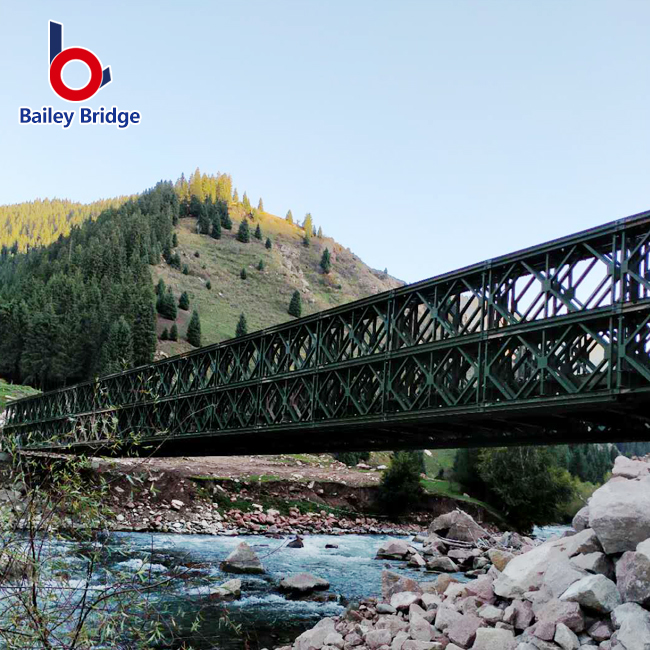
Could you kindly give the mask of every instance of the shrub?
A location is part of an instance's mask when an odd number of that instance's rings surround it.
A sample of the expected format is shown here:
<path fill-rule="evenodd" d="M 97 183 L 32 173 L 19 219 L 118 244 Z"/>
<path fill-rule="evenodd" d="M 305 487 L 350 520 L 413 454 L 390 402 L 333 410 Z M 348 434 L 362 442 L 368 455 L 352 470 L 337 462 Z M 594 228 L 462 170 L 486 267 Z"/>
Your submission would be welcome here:
<path fill-rule="evenodd" d="M 379 504 L 389 515 L 398 516 L 412 509 L 418 505 L 424 492 L 420 477 L 421 471 L 421 452 L 412 452 L 400 451 L 393 455 L 390 466 L 383 474 L 379 488 L 378 497 Z"/>

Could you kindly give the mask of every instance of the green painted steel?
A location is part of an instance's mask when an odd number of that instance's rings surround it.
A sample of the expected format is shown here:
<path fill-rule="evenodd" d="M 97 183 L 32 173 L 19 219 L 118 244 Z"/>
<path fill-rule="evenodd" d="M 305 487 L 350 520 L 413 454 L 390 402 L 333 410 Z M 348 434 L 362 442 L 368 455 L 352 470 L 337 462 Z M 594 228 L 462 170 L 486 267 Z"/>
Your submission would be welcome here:
<path fill-rule="evenodd" d="M 129 446 L 135 437 L 152 453 L 190 455 L 437 447 L 650 438 L 650 211 L 301 319 L 91 382 L 10 403 L 3 436 L 13 436 L 24 449 L 82 450 L 115 440 Z"/>

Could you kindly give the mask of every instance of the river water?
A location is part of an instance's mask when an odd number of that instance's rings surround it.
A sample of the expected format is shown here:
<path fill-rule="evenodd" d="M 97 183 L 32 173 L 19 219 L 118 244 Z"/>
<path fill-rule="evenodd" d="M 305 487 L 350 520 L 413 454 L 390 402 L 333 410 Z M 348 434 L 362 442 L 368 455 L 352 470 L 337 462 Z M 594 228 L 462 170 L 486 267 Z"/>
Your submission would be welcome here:
<path fill-rule="evenodd" d="M 95 572 L 92 581 L 96 588 L 102 589 L 120 574 L 134 573 L 144 565 L 149 579 L 170 581 L 163 593 L 156 594 L 162 609 L 174 614 L 176 620 L 181 622 L 181 636 L 197 650 L 227 649 L 232 650 L 254 650 L 289 644 L 302 632 L 324 617 L 341 614 L 348 603 L 364 597 L 381 595 L 381 570 L 387 568 L 420 581 L 434 580 L 437 574 L 407 568 L 405 563 L 374 559 L 377 549 L 389 537 L 384 535 L 312 535 L 304 538 L 304 548 L 296 549 L 286 547 L 291 538 L 275 539 L 258 536 L 237 537 L 132 533 L 115 533 L 111 537 L 101 569 Z M 328 580 L 335 600 L 327 602 L 289 600 L 278 592 L 277 585 L 282 578 L 298 572 L 307 572 Z M 236 575 L 223 573 L 218 565 L 242 540 L 246 541 L 262 560 L 266 573 L 259 575 Z M 67 580 L 79 578 L 83 573 L 83 545 L 71 542 L 56 542 L 57 574 L 67 574 Z M 242 598 L 228 603 L 211 600 L 209 590 L 234 577 L 242 580 Z M 562 534 L 567 527 L 550 527 L 535 530 L 540 539 Z M 191 629 L 191 622 L 200 611 L 201 617 L 197 628 Z M 458 579 L 465 580 L 464 574 L 454 574 Z"/>

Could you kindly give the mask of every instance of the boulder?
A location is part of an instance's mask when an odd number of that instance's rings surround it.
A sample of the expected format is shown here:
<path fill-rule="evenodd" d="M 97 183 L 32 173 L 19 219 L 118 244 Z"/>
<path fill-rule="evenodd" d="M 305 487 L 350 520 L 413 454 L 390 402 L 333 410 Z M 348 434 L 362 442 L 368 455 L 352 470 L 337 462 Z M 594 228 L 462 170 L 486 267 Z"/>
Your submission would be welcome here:
<path fill-rule="evenodd" d="M 291 541 L 287 544 L 287 548 L 302 548 L 304 547 L 304 543 L 302 538 L 298 535 L 296 535 L 296 537 Z"/>
<path fill-rule="evenodd" d="M 619 559 L 616 565 L 616 581 L 623 602 L 632 602 L 646 606 L 650 605 L 650 558 L 643 553 L 628 551 Z"/>
<path fill-rule="evenodd" d="M 468 595 L 474 596 L 483 603 L 492 604 L 496 601 L 493 585 L 493 581 L 488 575 L 474 580 L 464 583 L 465 590 Z"/>
<path fill-rule="evenodd" d="M 233 600 L 241 598 L 241 580 L 237 579 L 232 580 L 228 581 L 217 587 L 210 590 L 209 596 L 210 600 Z"/>
<path fill-rule="evenodd" d="M 554 638 L 555 643 L 560 646 L 564 650 L 577 650 L 581 645 L 577 635 L 564 624 L 559 622 L 556 627 Z"/>
<path fill-rule="evenodd" d="M 437 609 L 437 612 L 435 620 L 435 627 L 439 630 L 443 632 L 451 625 L 459 620 L 463 615 L 450 607 L 443 605 Z"/>
<path fill-rule="evenodd" d="M 334 619 L 326 618 L 320 621 L 312 628 L 301 634 L 295 641 L 293 646 L 295 650 L 320 650 L 325 644 L 325 640 L 331 633 L 336 632 Z"/>
<path fill-rule="evenodd" d="M 412 592 L 421 594 L 423 591 L 419 584 L 414 580 L 391 571 L 385 570 L 382 573 L 382 585 L 381 589 L 382 595 L 385 599 L 389 599 L 394 594 L 401 592 Z"/>
<path fill-rule="evenodd" d="M 617 630 L 616 635 L 618 645 L 612 645 L 612 647 L 621 648 L 625 650 L 650 650 L 650 613 L 645 610 L 639 605 L 635 603 L 625 603 L 614 610 L 612 614 L 612 619 L 614 626 Z"/>
<path fill-rule="evenodd" d="M 612 477 L 623 477 L 629 479 L 633 479 L 642 478 L 650 474 L 650 464 L 643 461 L 633 460 L 621 455 L 621 456 L 616 457 L 612 471 Z"/>
<path fill-rule="evenodd" d="M 446 631 L 446 635 L 450 641 L 463 648 L 470 648 L 474 641 L 476 636 L 477 630 L 481 627 L 485 626 L 485 622 L 480 618 L 473 614 L 467 614 L 462 616 L 450 625 L 449 625 Z"/>
<path fill-rule="evenodd" d="M 427 562 L 427 569 L 431 570 L 451 573 L 458 572 L 459 568 L 457 564 L 450 558 L 446 556 L 441 556 L 439 557 L 434 557 Z"/>
<path fill-rule="evenodd" d="M 476 637 L 471 650 L 514 650 L 517 646 L 517 642 L 512 632 L 504 629 L 479 628 L 476 632 Z M 451 647 L 447 646 L 447 650 Z"/>
<path fill-rule="evenodd" d="M 529 627 L 533 620 L 534 616 L 532 605 L 527 601 L 516 599 L 504 610 L 504 616 L 503 621 L 508 624 L 512 625 L 516 630 L 523 630 Z"/>
<path fill-rule="evenodd" d="M 578 511 L 574 517 L 572 523 L 572 527 L 576 532 L 580 532 L 585 529 L 589 527 L 589 507 L 585 506 Z"/>
<path fill-rule="evenodd" d="M 534 609 L 535 614 L 539 622 L 549 622 L 554 624 L 563 623 L 573 631 L 579 633 L 583 631 L 584 627 L 584 618 L 579 605 L 577 602 L 562 601 L 558 599 L 553 599 L 548 602 Z"/>
<path fill-rule="evenodd" d="M 588 630 L 588 634 L 592 639 L 598 643 L 609 640 L 612 635 L 612 629 L 609 623 L 603 620 L 604 621 L 596 621 Z"/>
<path fill-rule="evenodd" d="M 364 639 L 367 646 L 370 650 L 376 650 L 382 646 L 389 646 L 392 640 L 392 636 L 390 630 L 381 629 L 379 630 L 374 630 L 370 631 L 366 634 Z"/>
<path fill-rule="evenodd" d="M 396 559 L 401 560 L 405 559 L 410 555 L 409 550 L 409 546 L 405 541 L 391 539 L 384 542 L 379 548 L 376 555 L 376 559 Z"/>
<path fill-rule="evenodd" d="M 613 564 L 605 554 L 600 552 L 592 552 L 594 553 L 580 554 L 571 558 L 571 562 L 576 568 L 581 569 L 590 573 L 596 573 L 604 575 L 612 580 L 615 574 Z"/>
<path fill-rule="evenodd" d="M 562 594 L 573 584 L 589 574 L 588 572 L 573 565 L 570 559 L 563 557 L 549 565 L 544 574 L 543 583 L 543 587 L 554 597 L 558 597 Z"/>
<path fill-rule="evenodd" d="M 501 609 L 492 605 L 483 605 L 477 612 L 478 616 L 484 620 L 489 624 L 494 625 L 498 622 L 502 621 L 504 616 L 504 610 Z"/>
<path fill-rule="evenodd" d="M 390 605 L 397 610 L 404 610 L 409 608 L 411 604 L 417 603 L 421 603 L 421 594 L 409 592 L 394 593 L 390 600 Z"/>
<path fill-rule="evenodd" d="M 638 481 L 622 479 L 611 480 L 594 492 L 591 498 L 589 510 L 590 524 L 607 554 L 612 554 L 635 550 L 636 545 L 650 537 L 650 477 Z"/>
<path fill-rule="evenodd" d="M 410 617 L 410 623 L 408 631 L 411 639 L 422 641 L 431 641 L 435 638 L 436 632 L 435 628 L 420 615 L 416 614 Z"/>
<path fill-rule="evenodd" d="M 344 646 L 344 638 L 340 633 L 336 632 L 330 632 L 324 640 L 324 646 L 332 647 L 342 649 Z"/>
<path fill-rule="evenodd" d="M 225 572 L 248 574 L 257 574 L 264 573 L 263 565 L 257 555 L 249 545 L 245 542 L 241 542 L 220 565 L 221 570 Z"/>
<path fill-rule="evenodd" d="M 621 597 L 615 583 L 602 575 L 598 574 L 594 575 L 590 575 L 573 584 L 560 598 L 561 601 L 570 602 L 575 602 L 587 609 L 603 614 L 609 613 L 621 604 Z"/>
<path fill-rule="evenodd" d="M 279 590 L 295 595 L 305 595 L 318 590 L 325 590 L 329 588 L 329 582 L 326 580 L 308 573 L 299 573 L 283 579 L 279 584 Z"/>
<path fill-rule="evenodd" d="M 428 534 L 438 534 L 446 538 L 459 541 L 470 542 L 475 542 L 480 539 L 490 537 L 489 533 L 484 529 L 468 514 L 461 510 L 457 510 L 441 515 L 434 520 L 429 527 Z"/>
<path fill-rule="evenodd" d="M 502 572 L 510 561 L 514 558 L 514 555 L 510 552 L 495 548 L 489 550 L 487 554 L 489 558 L 492 563 L 498 570 Z"/>

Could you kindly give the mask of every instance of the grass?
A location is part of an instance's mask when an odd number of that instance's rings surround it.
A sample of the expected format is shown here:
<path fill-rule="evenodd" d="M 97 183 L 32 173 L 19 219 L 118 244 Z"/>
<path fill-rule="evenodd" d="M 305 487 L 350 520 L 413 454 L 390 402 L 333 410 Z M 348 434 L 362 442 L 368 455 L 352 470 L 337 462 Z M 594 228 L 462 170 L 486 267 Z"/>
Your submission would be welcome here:
<path fill-rule="evenodd" d="M 25 386 L 10 384 L 0 378 L 0 412 L 2 412 L 9 401 L 36 394 L 40 391 L 28 386 Z"/>
<path fill-rule="evenodd" d="M 430 450 L 431 456 L 425 454 L 425 460 L 426 472 L 428 476 L 437 477 L 440 471 L 442 470 L 445 476 L 448 476 L 453 467 L 456 454 L 456 449 L 442 449 L 440 450 Z"/>
<path fill-rule="evenodd" d="M 182 219 L 177 229 L 181 265 L 188 265 L 188 276 L 162 263 L 154 268 L 154 283 L 162 278 L 178 297 L 183 290 L 190 295 L 190 312 L 179 311 L 177 322 L 180 338 L 184 338 L 192 310 L 197 309 L 201 317 L 202 345 L 210 344 L 233 337 L 241 313 L 245 314 L 250 332 L 291 320 L 287 310 L 293 291 L 300 290 L 303 301 L 303 316 L 358 299 L 398 286 L 399 282 L 366 266 L 359 258 L 329 237 L 312 238 L 310 247 L 302 246 L 303 230 L 285 220 L 267 213 L 258 213 L 251 223 L 251 242 L 246 244 L 237 241 L 236 236 L 243 214 L 239 208 L 231 209 L 233 224 L 232 231 L 223 229 L 220 241 L 195 232 L 196 220 Z M 175 342 L 161 342 L 158 347 L 170 355 L 191 349 L 186 340 Z M 326 246 L 332 254 L 333 270 L 328 276 L 321 273 L 319 264 L 322 253 Z M 158 332 L 171 327 L 171 321 L 159 319 Z M 258 222 L 264 235 L 260 241 L 253 235 Z M 264 248 L 267 236 L 273 241 L 272 250 Z M 248 277 L 245 281 L 240 278 L 241 268 L 246 268 Z M 260 260 L 264 262 L 264 271 L 256 269 Z M 208 279 L 213 287 L 209 290 L 205 287 Z"/>

